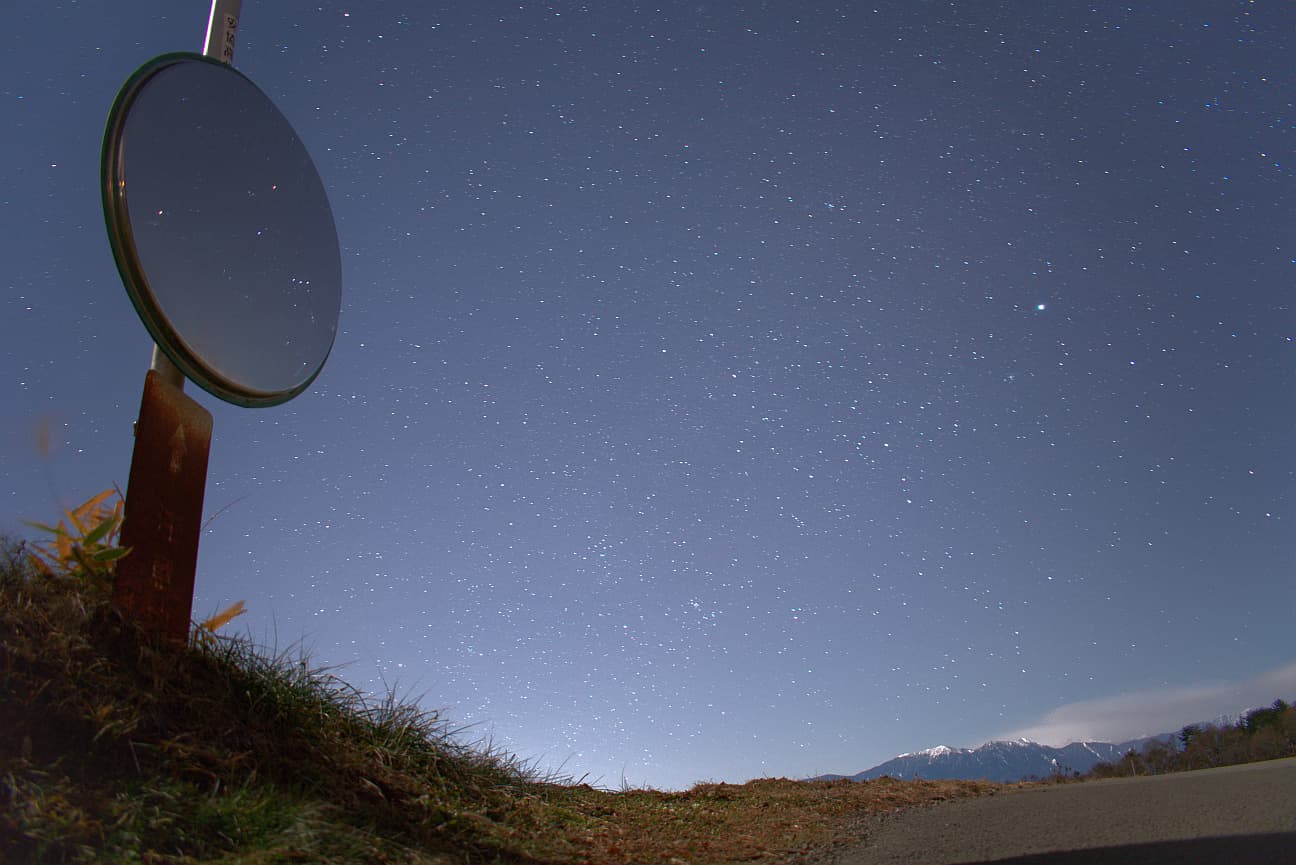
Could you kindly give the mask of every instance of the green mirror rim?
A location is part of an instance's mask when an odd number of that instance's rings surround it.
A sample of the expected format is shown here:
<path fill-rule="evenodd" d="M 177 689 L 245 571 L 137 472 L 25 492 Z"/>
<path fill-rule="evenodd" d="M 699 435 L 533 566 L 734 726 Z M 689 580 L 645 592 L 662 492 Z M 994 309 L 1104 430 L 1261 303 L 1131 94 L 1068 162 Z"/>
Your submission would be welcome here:
<path fill-rule="evenodd" d="M 229 65 L 194 52 L 174 52 L 156 56 L 135 70 L 120 89 L 110 110 L 101 151 L 101 193 L 109 241 L 117 268 L 132 304 L 154 342 L 186 377 L 214 396 L 242 407 L 268 407 L 284 403 L 306 390 L 321 372 L 336 339 L 336 322 L 332 340 L 316 368 L 303 382 L 289 389 L 270 391 L 249 388 L 217 372 L 190 348 L 162 311 L 142 266 L 131 228 L 123 172 L 122 136 L 129 113 L 141 91 L 155 75 L 172 66 L 193 62 L 212 65 L 244 79 L 278 112 L 272 100 L 246 76 Z M 312 171 L 319 172 L 310 159 Z"/>

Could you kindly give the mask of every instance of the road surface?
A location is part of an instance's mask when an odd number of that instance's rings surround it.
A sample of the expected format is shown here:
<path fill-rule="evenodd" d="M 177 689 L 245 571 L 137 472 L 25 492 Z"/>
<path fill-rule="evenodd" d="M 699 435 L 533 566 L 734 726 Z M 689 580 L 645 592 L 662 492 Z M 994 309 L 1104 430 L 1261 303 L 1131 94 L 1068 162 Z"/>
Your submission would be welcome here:
<path fill-rule="evenodd" d="M 1121 779 L 1035 788 L 867 818 L 853 829 L 856 842 L 839 845 L 810 858 L 811 865 L 962 865 L 967 862 L 1000 865 L 1136 865 L 1296 865 L 1296 758 L 1153 777 Z"/>

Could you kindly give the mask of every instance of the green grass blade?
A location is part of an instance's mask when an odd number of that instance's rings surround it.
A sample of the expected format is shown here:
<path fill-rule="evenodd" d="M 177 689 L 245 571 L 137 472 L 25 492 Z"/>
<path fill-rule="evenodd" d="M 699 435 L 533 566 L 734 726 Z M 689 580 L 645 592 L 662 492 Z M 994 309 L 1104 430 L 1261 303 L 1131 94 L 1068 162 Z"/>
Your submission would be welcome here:
<path fill-rule="evenodd" d="M 81 539 L 84 546 L 89 546 L 99 542 L 111 531 L 113 524 L 111 520 L 104 520 Z"/>
<path fill-rule="evenodd" d="M 113 547 L 98 551 L 92 556 L 92 560 L 97 563 L 105 563 L 115 561 L 125 556 L 130 552 L 130 548 L 124 547 Z"/>

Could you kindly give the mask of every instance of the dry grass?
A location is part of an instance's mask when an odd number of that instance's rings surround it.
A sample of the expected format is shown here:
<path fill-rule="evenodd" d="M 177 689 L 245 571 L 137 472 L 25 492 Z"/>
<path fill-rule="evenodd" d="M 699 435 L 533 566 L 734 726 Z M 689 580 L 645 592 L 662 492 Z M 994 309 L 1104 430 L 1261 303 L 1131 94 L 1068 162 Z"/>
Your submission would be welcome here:
<path fill-rule="evenodd" d="M 755 780 L 742 785 L 704 784 L 682 793 L 635 791 L 613 793 L 569 788 L 563 793 L 590 820 L 582 833 L 572 833 L 555 852 L 559 861 L 597 863 L 601 865 L 725 865 L 729 863 L 786 862 L 830 842 L 862 816 L 996 792 L 1004 786 L 978 781 L 902 782 L 887 778 L 865 783 L 846 781 L 808 782 L 779 779 Z"/>
<path fill-rule="evenodd" d="M 9 543 L 0 547 L 0 861 L 7 863 L 286 863 L 293 862 L 452 863 L 694 863 L 782 862 L 831 837 L 845 821 L 858 815 L 993 791 L 996 785 L 950 782 L 808 783 L 770 779 L 742 785 L 704 785 L 683 793 L 601 791 L 544 777 L 505 754 L 460 741 L 436 713 L 390 699 L 373 701 L 297 654 L 265 652 L 242 640 L 205 635 L 181 650 L 154 645 L 110 608 L 111 557 L 71 556 L 72 567 L 37 569 L 23 551 Z"/>

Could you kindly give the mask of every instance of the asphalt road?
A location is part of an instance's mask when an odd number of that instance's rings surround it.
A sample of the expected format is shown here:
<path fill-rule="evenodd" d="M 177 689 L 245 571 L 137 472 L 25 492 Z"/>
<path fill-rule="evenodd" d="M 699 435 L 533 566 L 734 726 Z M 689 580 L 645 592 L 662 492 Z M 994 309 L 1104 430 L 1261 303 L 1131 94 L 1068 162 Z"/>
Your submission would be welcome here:
<path fill-rule="evenodd" d="M 868 818 L 858 827 L 864 840 L 834 848 L 809 860 L 814 865 L 959 865 L 972 862 L 999 865 L 1166 865 L 1296 865 L 1296 758 L 1169 775 L 1036 788 Z"/>

